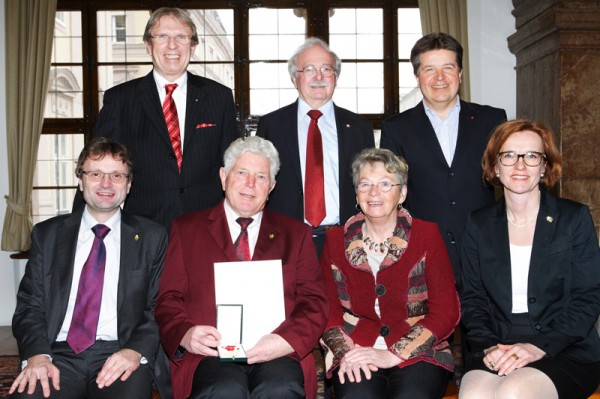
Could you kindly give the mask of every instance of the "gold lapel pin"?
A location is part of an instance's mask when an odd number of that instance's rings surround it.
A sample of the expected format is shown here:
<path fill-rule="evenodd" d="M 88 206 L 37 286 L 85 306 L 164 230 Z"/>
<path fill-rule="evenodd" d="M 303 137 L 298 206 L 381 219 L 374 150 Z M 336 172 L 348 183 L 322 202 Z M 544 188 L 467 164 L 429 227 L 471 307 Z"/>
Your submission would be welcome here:
<path fill-rule="evenodd" d="M 549 223 L 552 223 L 553 222 L 553 218 L 551 216 L 547 216 L 546 219 Z"/>
<path fill-rule="evenodd" d="M 139 240 L 139 235 L 136 234 L 134 237 L 134 240 L 137 241 Z"/>
<path fill-rule="evenodd" d="M 271 233 L 267 236 L 271 239 L 274 239 L 275 235 L 272 233 Z"/>

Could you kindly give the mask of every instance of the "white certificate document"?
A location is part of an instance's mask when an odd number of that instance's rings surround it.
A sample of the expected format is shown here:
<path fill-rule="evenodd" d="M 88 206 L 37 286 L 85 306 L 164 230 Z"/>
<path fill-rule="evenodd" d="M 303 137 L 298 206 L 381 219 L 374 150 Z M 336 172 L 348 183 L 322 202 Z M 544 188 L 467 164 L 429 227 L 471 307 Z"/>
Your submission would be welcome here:
<path fill-rule="evenodd" d="M 285 313 L 282 270 L 281 260 L 270 260 L 266 261 L 230 262 L 214 263 L 216 305 L 243 305 L 242 337 L 242 345 L 247 350 L 253 347 L 262 336 L 269 334 L 285 320 Z M 228 335 L 227 332 L 219 331 L 223 335 Z"/>

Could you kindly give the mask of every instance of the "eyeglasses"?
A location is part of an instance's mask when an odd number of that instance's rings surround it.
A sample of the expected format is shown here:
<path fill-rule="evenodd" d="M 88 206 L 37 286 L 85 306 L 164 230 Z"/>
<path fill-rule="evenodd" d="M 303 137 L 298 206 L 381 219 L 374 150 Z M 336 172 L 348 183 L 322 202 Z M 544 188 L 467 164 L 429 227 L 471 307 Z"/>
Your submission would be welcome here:
<path fill-rule="evenodd" d="M 304 73 L 305 77 L 310 78 L 314 78 L 317 74 L 317 68 L 313 65 L 308 65 L 303 70 L 299 70 L 296 72 L 303 73 Z M 332 77 L 335 73 L 336 72 L 334 68 L 328 65 L 323 65 L 319 70 L 323 77 L 328 78 Z"/>
<path fill-rule="evenodd" d="M 378 191 L 384 193 L 390 192 L 393 187 L 396 186 L 402 186 L 402 184 L 396 184 L 386 181 L 382 181 L 376 184 L 368 182 L 362 182 L 357 185 L 357 188 L 359 192 L 364 193 L 370 192 L 370 191 L 373 186 L 377 186 Z"/>
<path fill-rule="evenodd" d="M 518 154 L 513 151 L 506 151 L 498 153 L 497 158 L 503 166 L 514 166 L 518 162 L 519 158 L 522 158 L 525 165 L 532 167 L 539 166 L 546 157 L 542 152 L 533 151 L 529 151 L 522 154 Z"/>
<path fill-rule="evenodd" d="M 108 175 L 109 179 L 112 183 L 122 183 L 126 181 L 130 176 L 130 174 L 119 172 L 112 172 L 90 171 L 85 171 L 81 170 L 80 173 L 85 174 L 90 181 L 96 182 L 103 181 L 104 177 Z"/>
<path fill-rule="evenodd" d="M 191 40 L 191 36 L 185 35 L 180 35 L 172 36 L 164 34 L 162 34 L 155 36 L 150 36 L 154 39 L 160 44 L 164 44 L 169 42 L 171 38 L 175 40 L 176 43 L 186 45 L 186 44 L 190 44 Z"/>

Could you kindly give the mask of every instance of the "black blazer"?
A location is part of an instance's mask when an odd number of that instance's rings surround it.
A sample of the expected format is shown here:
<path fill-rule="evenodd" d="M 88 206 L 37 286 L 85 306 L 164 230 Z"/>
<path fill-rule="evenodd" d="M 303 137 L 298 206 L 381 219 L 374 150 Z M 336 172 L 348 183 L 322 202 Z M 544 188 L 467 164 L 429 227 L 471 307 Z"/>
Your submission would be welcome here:
<path fill-rule="evenodd" d="M 13 333 L 16 338 L 21 358 L 26 359 L 37 354 L 52 354 L 51 348 L 54 343 L 62 325 L 66 312 L 73 276 L 73 267 L 82 212 L 58 216 L 35 225 L 32 232 L 32 242 L 29 260 L 17 294 L 17 304 L 12 323 Z M 158 327 L 154 319 L 154 306 L 158 291 L 158 284 L 166 252 L 168 238 L 166 229 L 152 221 L 122 212 L 120 267 L 117 298 L 118 338 L 120 347 L 132 349 L 142 354 L 153 368 L 159 342 Z"/>
<path fill-rule="evenodd" d="M 94 136 L 104 136 L 126 145 L 132 153 L 134 164 L 134 177 L 132 187 L 123 208 L 130 213 L 144 216 L 161 224 L 169 229 L 173 218 L 187 212 L 213 207 L 222 200 L 223 195 L 218 172 L 223 163 L 223 152 L 238 137 L 232 93 L 230 89 L 214 81 L 188 73 L 185 128 L 182 169 L 179 173 L 164 117 L 156 84 L 152 72 L 144 77 L 118 85 L 106 91 L 103 105 L 96 124 Z M 79 195 L 79 206 L 84 203 Z"/>
<path fill-rule="evenodd" d="M 298 142 L 297 121 L 298 101 L 261 117 L 258 124 L 257 135 L 270 140 L 278 150 L 281 161 L 281 167 L 277 177 L 277 185 L 269 197 L 267 208 L 285 214 L 304 222 L 304 193 Z M 334 105 L 338 141 L 340 221 L 342 225 L 351 216 L 357 213 L 355 206 L 356 198 L 351 173 L 351 164 L 354 156 L 364 149 L 374 147 L 374 137 L 371 123 L 361 118 L 356 114 L 345 109 Z"/>
<path fill-rule="evenodd" d="M 460 275 L 459 247 L 467 216 L 469 212 L 494 202 L 494 189 L 482 180 L 481 159 L 489 138 L 494 128 L 507 118 L 504 110 L 461 101 L 457 142 L 452 165 L 448 166 L 430 121 L 425 112 L 423 101 L 414 107 L 384 121 L 382 127 L 381 148 L 386 148 L 405 158 L 409 167 L 409 174 L 406 200 L 404 205 L 415 217 L 438 223 L 450 257 L 458 283 Z"/>
<path fill-rule="evenodd" d="M 600 340 L 594 325 L 600 313 L 600 250 L 593 222 L 588 207 L 582 204 L 568 200 L 555 198 L 542 189 L 542 197 L 534 235 L 528 280 L 528 312 L 530 323 L 536 334 L 530 342 L 552 356 L 562 353 L 575 360 L 583 362 L 595 362 L 600 360 Z M 503 198 L 497 203 L 472 213 L 468 219 L 462 247 L 463 273 L 462 277 L 463 285 L 461 294 L 462 320 L 467 330 L 468 341 L 476 352 L 504 342 L 510 331 L 512 306 L 510 253 L 505 202 Z"/>

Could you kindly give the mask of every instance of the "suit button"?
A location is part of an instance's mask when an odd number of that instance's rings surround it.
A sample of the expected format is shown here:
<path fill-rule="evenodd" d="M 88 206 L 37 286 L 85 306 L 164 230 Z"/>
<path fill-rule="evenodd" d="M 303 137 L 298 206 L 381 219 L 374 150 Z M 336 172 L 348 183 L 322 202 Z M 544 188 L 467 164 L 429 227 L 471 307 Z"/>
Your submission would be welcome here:
<path fill-rule="evenodd" d="M 381 296 L 385 295 L 386 291 L 386 289 L 384 285 L 382 284 L 377 284 L 375 291 L 375 292 L 377 296 Z"/>
<path fill-rule="evenodd" d="M 390 334 L 390 330 L 389 327 L 384 325 L 380 329 L 380 335 L 383 337 L 385 337 L 389 335 Z"/>
<path fill-rule="evenodd" d="M 179 189 L 179 193 L 181 194 L 185 193 L 185 187 L 184 189 L 183 187 Z"/>
<path fill-rule="evenodd" d="M 536 298 L 533 296 L 531 297 L 529 297 L 528 300 L 529 303 L 534 304 L 536 302 Z"/>
<path fill-rule="evenodd" d="M 451 171 L 447 174 L 451 177 L 454 177 L 455 173 L 452 171 Z"/>
<path fill-rule="evenodd" d="M 542 327 L 541 326 L 539 323 L 536 323 L 534 327 L 536 331 L 537 329 L 537 331 L 541 330 Z"/>

